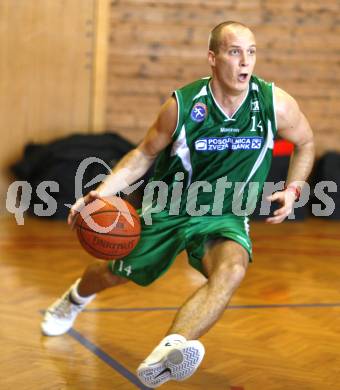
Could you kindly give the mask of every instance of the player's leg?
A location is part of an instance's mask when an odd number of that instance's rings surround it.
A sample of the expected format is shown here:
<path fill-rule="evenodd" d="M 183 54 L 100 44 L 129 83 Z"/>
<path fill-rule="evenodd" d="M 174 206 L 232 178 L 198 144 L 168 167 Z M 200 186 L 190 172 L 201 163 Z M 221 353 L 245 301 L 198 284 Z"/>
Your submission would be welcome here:
<path fill-rule="evenodd" d="M 78 279 L 69 289 L 46 310 L 41 326 L 42 333 L 48 336 L 56 336 L 66 333 L 72 326 L 79 313 L 95 298 L 95 294 L 108 288 L 127 282 L 128 280 L 113 274 L 109 268 L 107 261 L 96 260 L 86 268 L 82 278 Z"/>
<path fill-rule="evenodd" d="M 208 278 L 207 282 L 192 295 L 184 304 L 179 311 L 166 337 L 138 368 L 137 373 L 142 382 L 147 386 L 156 387 L 171 379 L 182 380 L 189 378 L 196 370 L 204 357 L 204 348 L 200 341 L 192 339 L 198 338 L 208 331 L 222 315 L 232 295 L 243 279 L 246 272 L 249 259 L 249 252 L 236 242 L 224 238 L 215 240 L 209 244 L 202 261 L 203 269 Z"/>
<path fill-rule="evenodd" d="M 204 269 L 208 278 L 207 282 L 192 295 L 183 305 L 178 312 L 168 334 L 177 333 L 190 340 L 199 338 L 211 328 L 222 315 L 232 295 L 243 279 L 245 275 L 249 258 L 248 252 L 239 244 L 234 241 L 223 239 L 219 239 L 209 244 L 208 249 L 202 261 Z"/>
<path fill-rule="evenodd" d="M 42 331 L 45 335 L 54 336 L 63 334 L 71 328 L 77 316 L 84 308 L 88 304 L 92 301 L 96 293 L 131 280 L 140 285 L 147 285 L 151 283 L 167 269 L 179 251 L 183 249 L 180 245 L 183 241 L 181 237 L 175 237 L 178 230 L 178 224 L 176 220 L 169 224 L 165 216 L 157 224 L 145 225 L 142 219 L 142 231 L 140 240 L 136 248 L 125 259 L 110 262 L 97 260 L 87 267 L 82 277 L 75 282 L 64 294 L 64 295 L 51 305 L 47 310 L 41 325 Z M 159 231 L 159 239 L 155 240 Z"/>
<path fill-rule="evenodd" d="M 249 254 L 240 244 L 225 238 L 221 238 L 208 242 L 202 262 L 205 273 L 208 277 L 208 281 L 188 299 L 180 309 L 166 337 L 152 352 L 138 368 L 137 373 L 142 382 L 147 386 L 156 387 L 171 379 L 178 380 L 184 380 L 188 378 L 196 371 L 204 356 L 204 346 L 197 339 L 213 326 L 216 321 L 221 317 L 233 293 L 242 281 L 246 271 L 249 259 Z"/>
<path fill-rule="evenodd" d="M 222 238 L 208 243 L 206 252 L 202 261 L 205 272 L 208 277 L 208 281 L 190 297 L 179 310 L 166 338 L 159 344 L 138 368 L 137 373 L 142 382 L 147 386 L 156 387 L 171 379 L 182 380 L 189 378 L 196 370 L 204 357 L 204 346 L 197 339 L 210 329 L 213 325 L 222 315 L 233 293 L 242 281 L 247 269 L 249 254 L 241 245 L 233 241 Z"/>
<path fill-rule="evenodd" d="M 78 285 L 77 290 L 78 294 L 83 297 L 88 297 L 92 295 L 100 292 L 108 288 L 112 287 L 128 282 L 128 280 L 120 276 L 113 274 L 108 265 L 107 261 L 98 260 L 91 263 L 85 270 L 82 276 Z"/>
<path fill-rule="evenodd" d="M 156 348 L 138 368 L 137 373 L 142 382 L 147 386 L 156 387 L 171 379 L 182 380 L 189 378 L 196 371 L 204 356 L 204 348 L 200 341 L 194 339 L 198 338 L 208 331 L 222 315 L 232 295 L 243 279 L 248 265 L 249 254 L 241 245 L 233 241 L 224 239 L 219 239 L 209 244 L 203 260 L 203 267 L 208 278 L 207 282 L 190 297 L 179 310 L 166 338 Z"/>

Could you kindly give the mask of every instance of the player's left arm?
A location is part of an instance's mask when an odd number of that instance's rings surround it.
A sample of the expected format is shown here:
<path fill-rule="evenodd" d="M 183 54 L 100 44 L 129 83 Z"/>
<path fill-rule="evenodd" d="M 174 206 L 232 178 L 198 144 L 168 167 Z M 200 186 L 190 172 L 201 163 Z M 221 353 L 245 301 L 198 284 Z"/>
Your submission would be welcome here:
<path fill-rule="evenodd" d="M 278 201 L 282 206 L 274 212 L 274 216 L 267 219 L 267 222 L 274 224 L 282 222 L 291 212 L 295 201 L 310 173 L 313 165 L 315 152 L 314 149 L 314 142 L 313 133 L 308 121 L 300 109 L 295 99 L 287 93 L 281 89 L 276 87 L 275 90 L 275 110 L 277 122 L 278 134 L 280 137 L 294 144 L 294 151 L 291 158 L 286 183 L 285 190 L 276 192 L 268 198 L 271 201 Z"/>

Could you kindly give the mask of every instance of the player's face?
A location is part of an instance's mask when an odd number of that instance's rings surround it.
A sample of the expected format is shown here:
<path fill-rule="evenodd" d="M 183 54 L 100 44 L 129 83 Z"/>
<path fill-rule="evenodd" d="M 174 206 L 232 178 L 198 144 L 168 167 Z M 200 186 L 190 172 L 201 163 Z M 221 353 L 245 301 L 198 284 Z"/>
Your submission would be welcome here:
<path fill-rule="evenodd" d="M 254 35 L 249 29 L 237 27 L 233 29 L 229 27 L 224 29 L 221 34 L 221 43 L 219 51 L 217 54 L 209 50 L 209 62 L 213 71 L 213 75 L 217 80 L 226 93 L 239 94 L 246 90 L 247 90 L 250 78 L 254 68 L 256 60 L 256 45 Z"/>

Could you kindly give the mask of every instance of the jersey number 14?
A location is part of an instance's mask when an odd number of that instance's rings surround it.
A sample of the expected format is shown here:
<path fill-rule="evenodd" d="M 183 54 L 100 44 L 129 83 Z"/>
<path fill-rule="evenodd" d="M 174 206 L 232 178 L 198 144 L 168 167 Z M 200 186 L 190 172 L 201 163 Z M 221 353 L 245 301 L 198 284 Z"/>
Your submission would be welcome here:
<path fill-rule="evenodd" d="M 261 119 L 256 125 L 256 117 L 254 114 L 251 119 L 252 121 L 252 127 L 250 131 L 258 131 L 263 132 L 263 127 Z"/>

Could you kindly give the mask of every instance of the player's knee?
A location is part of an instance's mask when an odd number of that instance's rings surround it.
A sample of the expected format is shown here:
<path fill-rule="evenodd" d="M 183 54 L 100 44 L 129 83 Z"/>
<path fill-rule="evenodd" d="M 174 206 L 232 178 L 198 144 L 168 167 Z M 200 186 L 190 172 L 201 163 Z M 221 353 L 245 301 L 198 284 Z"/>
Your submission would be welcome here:
<path fill-rule="evenodd" d="M 221 261 L 216 268 L 212 279 L 217 282 L 220 288 L 224 288 L 229 290 L 231 288 L 235 288 L 241 283 L 245 276 L 246 272 L 246 265 L 241 262 L 233 262 L 231 263 L 227 261 Z"/>
<path fill-rule="evenodd" d="M 230 273 L 229 282 L 230 280 L 233 284 L 238 285 L 241 283 L 245 276 L 246 272 L 246 268 L 243 264 L 239 263 L 235 263 L 237 264 L 233 264 L 230 268 Z"/>

